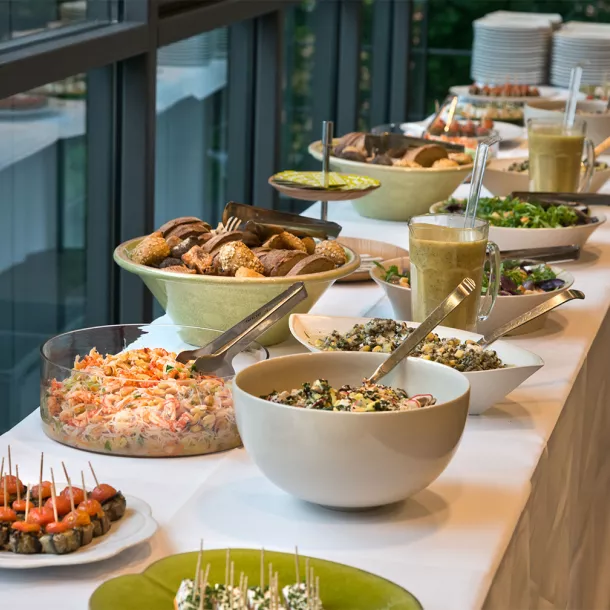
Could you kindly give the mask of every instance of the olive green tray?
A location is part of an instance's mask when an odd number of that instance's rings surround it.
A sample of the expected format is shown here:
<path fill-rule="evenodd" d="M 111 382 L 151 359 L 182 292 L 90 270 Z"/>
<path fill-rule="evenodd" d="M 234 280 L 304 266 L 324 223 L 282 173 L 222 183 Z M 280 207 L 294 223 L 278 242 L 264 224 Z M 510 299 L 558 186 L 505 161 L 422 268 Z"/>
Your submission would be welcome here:
<path fill-rule="evenodd" d="M 89 603 L 90 610 L 170 610 L 173 606 L 173 600 L 183 578 L 194 578 L 198 553 L 192 552 L 168 557 L 152 564 L 141 574 L 119 576 L 104 583 L 93 594 Z M 310 565 L 320 579 L 320 594 L 325 610 L 422 610 L 422 606 L 414 596 L 394 583 L 364 571 L 337 563 L 318 559 L 310 559 Z M 258 584 L 260 571 L 260 551 L 248 549 L 231 549 L 231 559 L 234 563 L 237 581 L 242 570 L 252 585 Z M 280 587 L 295 583 L 295 560 L 292 554 L 265 551 L 265 564 L 272 563 L 274 572 L 278 571 Z M 202 566 L 211 565 L 210 582 L 223 582 L 225 577 L 226 549 L 204 551 Z M 305 573 L 305 557 L 300 557 L 301 574 Z"/>

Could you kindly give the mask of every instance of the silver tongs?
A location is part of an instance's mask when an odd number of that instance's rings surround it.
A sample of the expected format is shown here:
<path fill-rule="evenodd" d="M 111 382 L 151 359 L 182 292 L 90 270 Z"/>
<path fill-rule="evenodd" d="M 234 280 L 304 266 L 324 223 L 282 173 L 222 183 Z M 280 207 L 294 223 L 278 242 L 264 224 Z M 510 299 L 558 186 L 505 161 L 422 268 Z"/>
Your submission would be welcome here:
<path fill-rule="evenodd" d="M 502 260 L 508 260 L 513 259 L 518 260 L 522 259 L 540 262 L 553 263 L 578 260 L 581 252 L 580 247 L 575 245 L 570 245 L 566 246 L 561 246 L 529 249 L 509 250 L 500 252 Z"/>
<path fill-rule="evenodd" d="M 319 220 L 285 212 L 280 212 L 235 202 L 229 202 L 224 209 L 222 221 L 225 225 L 232 216 L 242 221 L 238 226 L 238 230 L 253 233 L 264 241 L 275 234 L 287 231 L 299 237 L 316 237 L 321 239 L 334 238 L 338 237 L 343 227 L 334 222 Z"/>
<path fill-rule="evenodd" d="M 201 373 L 212 373 L 219 376 L 231 376 L 235 374 L 231 361 L 237 354 L 245 350 L 247 346 L 259 337 L 283 317 L 292 311 L 296 305 L 306 299 L 308 295 L 303 282 L 297 282 L 275 298 L 225 332 L 213 341 L 201 348 L 179 353 L 176 360 L 184 364 L 195 359 L 195 369 Z"/>
<path fill-rule="evenodd" d="M 476 286 L 475 282 L 470 278 L 465 278 L 431 313 L 374 372 L 367 381 L 371 383 L 376 383 L 388 374 L 424 340 L 431 331 L 437 326 L 468 296 L 475 290 Z"/>
<path fill-rule="evenodd" d="M 571 300 L 576 299 L 585 299 L 584 293 L 578 290 L 572 289 L 566 289 L 543 303 L 508 322 L 492 331 L 480 339 L 477 344 L 485 349 L 494 342 L 511 331 L 541 316 Z"/>

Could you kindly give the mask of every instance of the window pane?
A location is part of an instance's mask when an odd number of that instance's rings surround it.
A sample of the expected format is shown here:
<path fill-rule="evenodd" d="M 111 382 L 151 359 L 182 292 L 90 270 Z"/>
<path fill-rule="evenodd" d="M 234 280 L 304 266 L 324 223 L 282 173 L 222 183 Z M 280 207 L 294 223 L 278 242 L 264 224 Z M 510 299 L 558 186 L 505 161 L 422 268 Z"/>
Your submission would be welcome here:
<path fill-rule="evenodd" d="M 213 224 L 219 221 L 226 199 L 227 126 L 228 28 L 221 28 L 161 48 L 158 53 L 156 175 L 155 226 L 180 216 L 197 216 Z"/>
<path fill-rule="evenodd" d="M 0 40 L 16 39 L 46 31 L 79 24 L 93 23 L 106 24 L 117 20 L 119 0 L 70 0 L 66 1 L 54 0 L 4 0 L 0 5 Z"/>
<path fill-rule="evenodd" d="M 70 82 L 79 83 L 78 94 L 63 96 L 50 94 L 54 89 L 61 91 L 60 83 L 0 101 L 0 202 L 2 213 L 0 228 L 0 405 L 0 434 L 19 421 L 39 405 L 39 347 L 49 336 L 84 325 L 85 306 L 86 220 L 86 193 L 87 143 L 85 119 L 87 102 L 84 77 Z"/>

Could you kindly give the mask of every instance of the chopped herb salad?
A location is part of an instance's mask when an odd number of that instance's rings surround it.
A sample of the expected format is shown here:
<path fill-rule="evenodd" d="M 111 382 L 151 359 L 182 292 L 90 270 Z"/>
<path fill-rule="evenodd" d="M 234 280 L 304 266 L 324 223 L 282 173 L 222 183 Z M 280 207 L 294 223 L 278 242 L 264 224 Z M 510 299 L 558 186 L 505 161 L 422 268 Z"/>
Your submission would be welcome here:
<path fill-rule="evenodd" d="M 378 412 L 415 410 L 435 404 L 436 400 L 433 396 L 428 394 L 409 397 L 406 391 L 378 384 L 371 384 L 365 380 L 361 386 L 355 387 L 345 385 L 337 389 L 331 387 L 327 380 L 320 379 L 310 383 L 303 383 L 301 388 L 288 391 L 274 392 L 261 398 L 280 404 L 307 409 L 330 411 L 365 412 Z"/>

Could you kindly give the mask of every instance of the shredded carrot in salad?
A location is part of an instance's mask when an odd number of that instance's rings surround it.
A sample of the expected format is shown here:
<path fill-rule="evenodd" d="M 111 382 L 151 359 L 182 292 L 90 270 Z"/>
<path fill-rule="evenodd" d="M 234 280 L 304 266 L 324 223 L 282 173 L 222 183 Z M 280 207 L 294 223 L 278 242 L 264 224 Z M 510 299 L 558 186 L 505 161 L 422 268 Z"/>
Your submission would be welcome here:
<path fill-rule="evenodd" d="M 176 354 L 160 348 L 142 348 L 103 357 L 95 348 L 80 360 L 77 356 L 72 374 L 63 381 L 52 379 L 43 401 L 43 419 L 47 425 L 47 431 L 53 438 L 83 449 L 129 455 L 183 455 L 208 453 L 238 446 L 240 442 L 235 420 L 230 386 L 221 378 L 199 374 L 193 367 L 194 361 L 183 364 L 176 361 Z"/>

